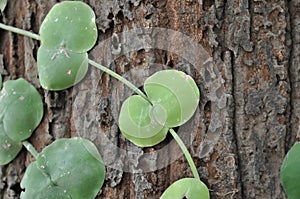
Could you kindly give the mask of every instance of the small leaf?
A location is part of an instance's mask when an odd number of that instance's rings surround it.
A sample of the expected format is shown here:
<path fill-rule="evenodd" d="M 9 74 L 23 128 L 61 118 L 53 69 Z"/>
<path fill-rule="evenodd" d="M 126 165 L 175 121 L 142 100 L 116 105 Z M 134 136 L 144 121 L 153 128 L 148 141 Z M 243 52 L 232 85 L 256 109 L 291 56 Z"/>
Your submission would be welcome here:
<path fill-rule="evenodd" d="M 283 164 L 282 163 L 280 174 L 281 178 L 281 182 L 289 199 L 299 199 L 300 197 L 300 142 L 297 142 L 288 152 L 284 159 Z"/>
<path fill-rule="evenodd" d="M 43 88 L 49 90 L 62 90 L 70 87 L 74 85 L 83 79 L 87 72 L 88 68 L 88 57 L 87 53 L 75 53 L 61 49 L 55 50 L 50 50 L 41 45 L 38 51 L 37 60 L 38 70 L 40 82 Z"/>
<path fill-rule="evenodd" d="M 94 199 L 103 184 L 105 176 L 105 168 L 100 155 L 97 149 L 93 143 L 85 139 L 76 137 L 77 138 L 65 139 L 65 138 L 57 140 L 45 148 L 37 157 L 37 161 L 32 163 L 26 171 L 20 187 L 25 188 L 25 192 L 22 192 L 21 197 L 23 199 L 27 199 L 36 198 L 34 199 L 55 198 L 90 199 Z"/>
<path fill-rule="evenodd" d="M 183 124 L 192 117 L 198 105 L 199 99 L 200 94 L 196 84 L 192 78 L 184 73 L 180 71 L 174 70 L 163 70 L 165 71 L 160 71 L 151 76 L 146 80 L 144 85 L 144 89 L 151 102 L 155 105 L 159 105 L 164 108 L 167 114 L 166 127 L 174 127 L 179 126 Z"/>
<path fill-rule="evenodd" d="M 0 8 L 1 12 L 3 12 L 7 4 L 7 0 L 0 0 Z"/>
<path fill-rule="evenodd" d="M 95 15 L 92 9 L 86 4 L 82 2 L 78 1 L 64 1 L 53 6 L 45 18 L 40 28 L 40 33 L 42 44 L 49 49 L 60 49 L 62 48 L 72 52 L 82 53 L 87 51 L 91 49 L 95 44 L 97 40 L 97 29 L 95 21 Z"/>
<path fill-rule="evenodd" d="M 1 139 L 0 144 L 0 165 L 6 164 L 15 158 L 15 157 L 21 149 L 21 142 L 31 136 L 34 130 L 39 124 L 42 118 L 43 114 L 43 104 L 40 96 L 37 90 L 29 83 L 21 78 L 17 80 L 10 80 L 5 82 L 2 90 L 0 94 L 0 135 Z"/>
<path fill-rule="evenodd" d="M 135 144 L 139 146 L 152 146 L 160 142 L 165 139 L 168 129 L 164 127 L 165 120 L 166 118 L 166 114 L 162 114 L 161 118 L 161 123 L 156 122 L 158 121 L 153 117 L 153 113 L 155 109 L 150 103 L 140 96 L 135 95 L 130 97 L 123 103 L 120 114 L 119 119 L 119 126 L 122 133 L 126 138 Z"/>
<path fill-rule="evenodd" d="M 43 114 L 43 103 L 40 96 L 38 92 L 32 85 L 22 78 L 19 79 L 6 81 L 0 95 L 0 109 L 1 115 L 0 124 L 3 124 L 7 136 L 16 141 L 21 141 L 26 139 L 31 136 L 33 131 L 39 124 L 42 118 Z"/>
<path fill-rule="evenodd" d="M 161 197 L 161 199 L 181 199 L 185 198 L 192 199 L 209 199 L 209 191 L 205 184 L 201 181 L 197 179 L 193 178 L 184 178 L 175 182 L 171 185 L 165 191 Z"/>

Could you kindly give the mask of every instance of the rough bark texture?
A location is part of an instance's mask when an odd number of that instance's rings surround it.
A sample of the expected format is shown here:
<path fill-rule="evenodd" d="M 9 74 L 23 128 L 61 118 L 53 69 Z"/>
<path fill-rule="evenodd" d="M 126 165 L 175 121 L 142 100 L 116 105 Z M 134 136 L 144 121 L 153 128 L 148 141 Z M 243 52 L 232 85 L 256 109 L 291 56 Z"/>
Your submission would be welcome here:
<path fill-rule="evenodd" d="M 168 68 L 175 68 L 186 72 L 192 76 L 198 84 L 201 94 L 199 108 L 191 121 L 178 129 L 178 133 L 189 147 L 201 177 L 210 189 L 211 198 L 235 198 L 239 199 L 262 198 L 267 199 L 286 198 L 280 183 L 279 169 L 284 156 L 293 143 L 300 138 L 300 22 L 300 0 L 294 0 L 226 0 L 186 0 L 182 1 L 172 0 L 165 1 L 153 0 L 90 0 L 86 2 L 95 10 L 99 32 L 99 42 L 90 53 L 90 57 L 124 76 L 138 86 L 142 86 L 144 80 L 156 71 Z M 42 122 L 30 140 L 39 152 L 55 139 L 79 135 L 92 140 L 98 147 L 108 165 L 105 183 L 97 198 L 158 198 L 171 183 L 181 178 L 193 176 L 184 157 L 169 157 L 181 153 L 171 137 L 157 146 L 143 149 L 135 146 L 124 139 L 120 134 L 118 127 L 118 115 L 122 102 L 134 93 L 116 80 L 96 69 L 91 67 L 85 79 L 73 88 L 58 92 L 45 91 L 39 85 L 36 63 L 36 55 L 39 42 L 25 37 L 0 30 L 0 71 L 5 80 L 24 77 L 36 86 L 43 97 L 45 114 Z M 37 32 L 45 15 L 57 1 L 51 0 L 10 0 L 1 19 L 4 23 L 28 30 Z M 10 165 L 0 167 L 0 198 L 8 199 L 19 198 L 21 180 L 26 168 L 33 159 L 24 149 Z M 143 37 L 129 37 L 124 31 L 141 28 L 157 27 L 166 28 L 185 34 L 193 43 L 180 43 L 180 39 L 176 39 L 176 35 L 169 35 L 171 43 L 165 43 L 161 37 L 153 32 L 142 32 Z M 209 54 L 205 56 L 197 51 L 193 52 L 193 57 L 184 56 L 194 49 L 190 46 L 201 44 Z M 145 48 L 146 42 L 161 47 L 156 49 Z M 152 168 L 159 168 L 152 172 L 142 172 Z M 101 42 L 112 37 L 112 43 Z M 144 41 L 144 46 L 133 46 Z M 166 49 L 160 42 L 171 47 Z M 128 46 L 135 51 L 127 52 Z M 198 64 L 194 65 L 193 59 L 198 60 Z M 160 168 L 162 163 L 168 166 Z M 172 42 L 179 43 L 172 47 Z"/>

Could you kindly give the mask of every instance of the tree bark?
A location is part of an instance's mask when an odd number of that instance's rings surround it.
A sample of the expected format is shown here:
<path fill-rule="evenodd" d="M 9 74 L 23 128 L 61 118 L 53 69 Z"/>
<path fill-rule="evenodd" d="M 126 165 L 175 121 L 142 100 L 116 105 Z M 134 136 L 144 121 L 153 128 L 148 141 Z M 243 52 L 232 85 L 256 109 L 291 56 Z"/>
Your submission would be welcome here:
<path fill-rule="evenodd" d="M 122 1 L 89 0 L 85 2 L 91 6 L 95 12 L 99 35 L 98 42 L 89 54 L 90 58 L 107 66 L 140 87 L 148 76 L 159 70 L 172 68 L 184 71 L 193 77 L 200 89 L 201 97 L 198 110 L 191 120 L 177 130 L 189 149 L 196 164 L 201 178 L 209 187 L 211 198 L 226 198 L 246 199 L 257 198 L 272 199 L 277 198 L 284 199 L 286 196 L 280 184 L 280 166 L 287 151 L 300 137 L 300 36 L 300 0 L 256 0 L 252 1 L 240 0 L 186 0 L 182 1 L 172 0 L 163 1 L 155 0 L 134 0 Z M 33 84 L 43 97 L 45 114 L 42 122 L 29 140 L 39 151 L 55 140 L 64 137 L 81 136 L 93 141 L 98 148 L 107 166 L 106 182 L 96 198 L 158 198 L 169 185 L 179 179 L 192 176 L 189 166 L 177 145 L 169 135 L 166 140 L 154 147 L 140 148 L 132 144 L 121 135 L 118 126 L 118 115 L 123 101 L 134 92 L 113 78 L 91 66 L 84 80 L 72 88 L 58 92 L 51 92 L 42 89 L 39 84 L 36 62 L 36 56 L 39 42 L 7 31 L 0 30 L 0 72 L 5 80 L 23 77 Z M 42 21 L 56 1 L 52 0 L 10 0 L 1 18 L 3 23 L 38 33 Z M 24 149 L 11 164 L 0 167 L 0 199 L 14 199 L 20 197 L 20 182 L 29 163 L 35 160 Z"/>

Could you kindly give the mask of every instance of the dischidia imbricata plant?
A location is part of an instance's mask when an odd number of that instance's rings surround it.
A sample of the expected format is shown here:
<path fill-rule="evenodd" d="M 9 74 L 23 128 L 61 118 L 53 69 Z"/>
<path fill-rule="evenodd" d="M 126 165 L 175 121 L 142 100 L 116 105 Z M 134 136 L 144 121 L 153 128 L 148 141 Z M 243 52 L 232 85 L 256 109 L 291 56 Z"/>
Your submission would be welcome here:
<path fill-rule="evenodd" d="M 193 115 L 199 103 L 200 94 L 195 82 L 188 74 L 175 70 L 168 70 L 160 71 L 147 78 L 144 84 L 145 94 L 130 82 L 111 70 L 89 59 L 87 53 L 96 43 L 98 34 L 93 10 L 85 3 L 78 1 L 65 1 L 54 5 L 44 20 L 40 28 L 39 35 L 23 30 L 2 24 L 0 24 L 0 28 L 21 34 L 41 41 L 41 45 L 38 50 L 37 63 L 40 82 L 43 89 L 59 91 L 71 87 L 83 79 L 87 72 L 89 63 L 121 81 L 137 93 L 126 100 L 122 105 L 119 120 L 119 125 L 122 135 L 130 141 L 140 147 L 151 147 L 163 141 L 168 133 L 172 135 L 181 148 L 191 168 L 194 178 L 184 178 L 173 183 L 162 195 L 161 199 L 180 199 L 184 198 L 199 199 L 209 199 L 209 191 L 205 184 L 201 181 L 196 167 L 189 152 L 180 138 L 172 128 L 177 127 L 187 122 Z M 5 141 L 2 146 L 6 146 L 5 150 L 1 151 L 1 156 L 5 157 L 2 164 L 6 164 L 13 159 L 20 150 L 22 142 L 37 160 L 30 164 L 26 171 L 20 186 L 25 189 L 20 198 L 81 198 L 90 199 L 94 198 L 104 182 L 105 169 L 100 155 L 93 143 L 83 138 L 58 139 L 54 142 L 38 153 L 28 141 L 22 141 L 31 135 L 17 139 L 13 136 L 9 137 L 10 132 L 0 131 L 6 138 L 16 145 L 16 149 L 7 154 L 7 146 Z M 31 132 L 38 126 L 39 120 L 30 128 Z M 27 125 L 25 120 L 25 127 L 20 126 L 20 130 L 26 130 Z M 15 104 L 8 104 L 4 107 L 9 107 Z M 29 87 L 35 89 L 28 82 Z"/>

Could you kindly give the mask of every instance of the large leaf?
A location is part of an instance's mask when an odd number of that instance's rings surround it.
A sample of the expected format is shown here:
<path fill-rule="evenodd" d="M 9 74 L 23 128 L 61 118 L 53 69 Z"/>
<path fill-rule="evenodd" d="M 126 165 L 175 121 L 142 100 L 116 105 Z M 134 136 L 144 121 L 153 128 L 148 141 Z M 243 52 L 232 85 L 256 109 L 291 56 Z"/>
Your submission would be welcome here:
<path fill-rule="evenodd" d="M 85 139 L 76 137 L 77 138 L 65 139 L 66 138 L 57 140 L 43 150 L 38 156 L 36 162 L 31 163 L 24 176 L 21 183 L 21 187 L 26 189 L 24 193 L 23 191 L 20 198 L 24 199 L 64 198 L 81 199 L 83 198 L 88 199 L 94 199 L 103 184 L 105 176 L 105 168 L 100 155 L 97 149 L 93 143 Z"/>
<path fill-rule="evenodd" d="M 40 82 L 43 88 L 49 90 L 62 90 L 70 87 L 74 85 L 84 78 L 87 72 L 88 68 L 88 57 L 87 53 L 74 53 L 63 49 L 57 50 L 50 50 L 41 45 L 38 51 L 37 60 L 38 70 Z"/>
<path fill-rule="evenodd" d="M 205 184 L 201 181 L 197 179 L 193 178 L 184 178 L 175 182 L 170 186 L 165 191 L 161 197 L 161 199 L 182 199 L 186 198 L 191 199 L 209 199 L 209 193 L 208 189 Z"/>
<path fill-rule="evenodd" d="M 34 130 L 39 124 L 42 118 L 43 114 L 43 104 L 40 96 L 37 90 L 29 83 L 21 78 L 17 80 L 10 80 L 5 82 L 2 90 L 0 94 L 0 160 L 0 165 L 6 164 L 15 158 L 15 157 L 21 149 L 21 142 L 31 136 Z"/>
<path fill-rule="evenodd" d="M 40 28 L 40 33 L 42 44 L 49 49 L 60 49 L 62 48 L 74 52 L 80 53 L 85 52 L 91 49 L 95 44 L 97 40 L 97 29 L 95 21 L 95 15 L 92 9 L 86 4 L 82 2 L 78 1 L 64 1 L 53 6 L 45 18 Z"/>
<path fill-rule="evenodd" d="M 288 152 L 284 159 L 281 169 L 280 176 L 281 174 L 281 182 L 289 199 L 299 199 L 300 197 L 300 142 L 297 142 Z"/>

